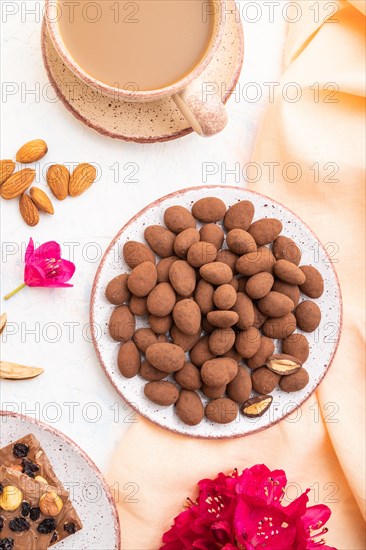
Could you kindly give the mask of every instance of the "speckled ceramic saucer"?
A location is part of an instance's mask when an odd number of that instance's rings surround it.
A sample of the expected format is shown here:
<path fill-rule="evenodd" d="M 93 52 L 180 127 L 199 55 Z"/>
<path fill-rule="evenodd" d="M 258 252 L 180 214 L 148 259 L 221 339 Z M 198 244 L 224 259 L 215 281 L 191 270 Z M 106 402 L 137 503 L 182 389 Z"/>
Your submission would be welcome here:
<path fill-rule="evenodd" d="M 22 415 L 0 411 L 0 443 L 2 447 L 30 433 L 34 434 L 46 452 L 57 475 L 65 487 L 70 493 L 70 497 L 83 523 L 83 529 L 74 535 L 65 539 L 54 546 L 55 550 L 121 550 L 121 539 L 118 515 L 113 498 L 105 480 L 96 466 L 86 454 L 72 441 L 63 434 L 51 427 Z"/>
<path fill-rule="evenodd" d="M 325 250 L 309 227 L 291 211 L 281 204 L 265 196 L 238 187 L 220 186 L 202 186 L 178 191 L 154 202 L 141 211 L 124 226 L 112 241 L 103 258 L 96 274 L 91 297 L 91 318 L 94 344 L 100 361 L 107 375 L 121 396 L 139 413 L 162 427 L 181 434 L 204 438 L 230 438 L 251 434 L 269 427 L 293 413 L 314 392 L 326 373 L 333 359 L 341 333 L 342 315 L 341 293 L 333 265 Z M 148 400 L 144 394 L 145 381 L 139 376 L 129 379 L 123 378 L 117 366 L 117 356 L 119 345 L 109 336 L 108 323 L 114 307 L 105 297 L 105 288 L 110 280 L 121 273 L 130 271 L 127 265 L 121 257 L 121 251 L 124 243 L 129 240 L 144 241 L 144 229 L 149 225 L 157 224 L 164 225 L 163 219 L 164 211 L 170 206 L 179 204 L 190 209 L 194 201 L 206 196 L 220 197 L 228 207 L 241 200 L 251 200 L 255 207 L 255 220 L 265 217 L 277 217 L 283 224 L 282 234 L 293 239 L 302 251 L 301 265 L 313 264 L 321 273 L 324 279 L 324 294 L 315 301 L 320 307 L 322 314 L 321 323 L 316 331 L 306 335 L 310 346 L 310 355 L 304 366 L 308 370 L 310 381 L 303 390 L 287 394 L 278 387 L 272 392 L 273 400 L 271 407 L 263 416 L 255 418 L 248 418 L 239 413 L 234 421 L 225 425 L 216 424 L 206 418 L 198 426 L 187 426 L 176 415 L 174 407 L 161 407 Z M 148 326 L 146 319 L 139 317 L 137 321 L 137 328 Z M 200 393 L 202 399 L 205 405 L 209 399 Z M 302 293 L 301 300 L 307 299 Z M 277 351 L 280 344 L 277 340 Z M 297 418 L 301 417 L 300 410 Z"/>
<path fill-rule="evenodd" d="M 43 23 L 42 34 L 42 46 L 43 58 L 49 79 L 61 101 L 75 117 L 102 134 L 127 141 L 132 141 L 145 143 L 172 140 L 183 136 L 193 131 L 171 98 L 149 103 L 128 103 L 116 100 L 90 88 L 75 76 L 63 62 L 57 53 L 49 37 L 45 23 Z M 224 102 L 228 100 L 238 80 L 242 65 L 244 48 L 242 27 L 238 15 L 235 11 L 235 2 L 230 0 L 228 4 L 233 4 L 232 13 L 228 8 L 223 38 L 216 55 L 203 74 L 205 82 L 213 83 L 213 87 L 219 91 Z"/>

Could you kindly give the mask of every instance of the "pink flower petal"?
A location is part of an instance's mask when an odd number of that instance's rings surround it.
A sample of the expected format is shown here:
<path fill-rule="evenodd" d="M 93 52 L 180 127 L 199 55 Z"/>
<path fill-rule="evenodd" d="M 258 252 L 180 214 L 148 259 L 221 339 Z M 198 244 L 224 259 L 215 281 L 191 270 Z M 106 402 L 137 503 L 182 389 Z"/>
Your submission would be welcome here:
<path fill-rule="evenodd" d="M 296 517 L 303 517 L 306 511 L 306 506 L 309 500 L 307 494 L 310 491 L 307 488 L 306 492 L 301 495 L 287 506 L 288 507 L 283 507 L 284 512 L 289 520 Z"/>
<path fill-rule="evenodd" d="M 31 287 L 44 286 L 49 286 L 47 285 L 43 270 L 39 268 L 35 265 L 30 264 L 26 264 L 24 271 L 24 281 L 27 286 Z"/>
<path fill-rule="evenodd" d="M 32 260 L 34 251 L 34 242 L 32 238 L 30 238 L 29 243 L 28 243 L 25 255 L 25 262 L 26 264 L 30 262 Z"/>
<path fill-rule="evenodd" d="M 296 531 L 295 526 L 286 523 L 286 517 L 280 508 L 270 507 L 266 508 L 260 507 L 250 507 L 241 501 L 238 505 L 235 518 L 236 536 L 237 541 L 246 549 L 263 547 L 273 550 L 294 550 L 293 544 L 295 539 Z"/>
<path fill-rule="evenodd" d="M 316 505 L 307 508 L 302 518 L 305 530 L 313 529 L 314 530 L 319 529 L 325 525 L 331 516 L 331 512 L 329 508 L 324 505 L 320 504 Z"/>
<path fill-rule="evenodd" d="M 226 544 L 233 540 L 233 534 L 231 524 L 227 521 L 219 521 L 211 525 L 211 527 L 213 534 L 214 540 L 222 544 Z"/>
<path fill-rule="evenodd" d="M 48 242 L 44 243 L 34 250 L 33 257 L 33 261 L 40 262 L 47 259 L 53 258 L 57 260 L 61 258 L 61 247 L 57 242 L 53 241 Z"/>
<path fill-rule="evenodd" d="M 186 547 L 185 546 L 186 550 L 193 550 L 191 549 L 198 550 L 219 550 L 219 547 L 215 545 L 214 547 L 211 542 L 207 540 L 202 539 L 198 539 L 194 541 L 192 546 L 190 547 Z M 179 546 L 177 549 L 178 550 Z"/>
<path fill-rule="evenodd" d="M 283 491 L 287 481 L 285 473 L 281 470 L 270 471 L 265 465 L 258 465 L 244 471 L 238 478 L 238 483 L 236 489 L 238 493 L 243 495 L 252 502 L 256 502 L 258 506 L 262 505 L 264 506 L 272 504 L 275 502 L 279 505 L 283 495 Z"/>
<path fill-rule="evenodd" d="M 54 278 L 55 281 L 62 283 L 64 283 L 71 279 L 75 271 L 75 264 L 67 260 L 62 259 L 56 274 Z"/>

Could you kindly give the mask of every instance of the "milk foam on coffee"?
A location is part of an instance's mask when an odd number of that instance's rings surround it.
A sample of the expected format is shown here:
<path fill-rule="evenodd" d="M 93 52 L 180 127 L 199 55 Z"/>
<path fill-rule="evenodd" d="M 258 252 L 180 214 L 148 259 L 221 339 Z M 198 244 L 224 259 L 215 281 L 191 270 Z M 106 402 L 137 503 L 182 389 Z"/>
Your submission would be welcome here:
<path fill-rule="evenodd" d="M 118 88 L 144 91 L 160 89 L 176 82 L 192 71 L 200 62 L 209 48 L 214 26 L 213 4 L 211 0 L 110 0 L 68 2 L 64 0 L 59 0 L 59 27 L 62 38 L 71 56 L 82 69 L 94 78 L 104 83 Z"/>

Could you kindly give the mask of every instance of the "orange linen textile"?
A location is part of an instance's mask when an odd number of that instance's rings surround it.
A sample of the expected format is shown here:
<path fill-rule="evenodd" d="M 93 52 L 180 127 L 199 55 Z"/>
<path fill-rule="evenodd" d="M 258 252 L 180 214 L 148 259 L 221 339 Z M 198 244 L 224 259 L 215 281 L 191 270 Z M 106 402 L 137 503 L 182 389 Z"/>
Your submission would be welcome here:
<path fill-rule="evenodd" d="M 160 547 L 162 533 L 169 528 L 175 515 L 181 511 L 185 497 L 194 495 L 195 483 L 203 477 L 214 476 L 220 471 L 228 472 L 235 467 L 240 469 L 264 462 L 269 468 L 283 468 L 293 484 L 288 496 L 296 498 L 298 489 L 312 488 L 310 495 L 312 503 L 325 502 L 333 512 L 326 541 L 340 550 L 362 550 L 366 548 L 363 516 L 365 500 L 364 465 L 365 408 L 364 335 L 364 174 L 364 51 L 364 2 L 321 2 L 298 2 L 302 9 L 302 19 L 290 27 L 285 52 L 285 68 L 281 84 L 277 89 L 275 101 L 269 106 L 257 139 L 252 161 L 266 168 L 269 162 L 276 163 L 272 179 L 264 176 L 249 187 L 279 200 L 298 214 L 317 234 L 323 244 L 331 243 L 329 251 L 333 250 L 343 295 L 344 319 L 340 345 L 330 371 L 316 394 L 292 417 L 263 432 L 235 440 L 214 442 L 175 436 L 140 418 L 123 439 L 116 453 L 109 475 L 111 483 L 118 482 L 121 490 L 119 505 L 124 550 L 154 550 Z M 318 4 L 320 17 L 331 4 L 340 9 L 332 18 L 338 22 L 314 23 L 314 4 Z M 301 89 L 301 99 L 294 103 L 283 97 L 282 91 L 288 82 L 297 83 Z M 138 491 L 133 499 L 124 498 L 123 486 L 128 483 L 137 483 Z M 294 171 L 286 173 L 288 162 L 301 169 L 301 179 L 294 184 Z M 319 178 L 314 177 L 315 162 L 319 168 Z M 337 94 L 330 93 L 339 86 Z"/>

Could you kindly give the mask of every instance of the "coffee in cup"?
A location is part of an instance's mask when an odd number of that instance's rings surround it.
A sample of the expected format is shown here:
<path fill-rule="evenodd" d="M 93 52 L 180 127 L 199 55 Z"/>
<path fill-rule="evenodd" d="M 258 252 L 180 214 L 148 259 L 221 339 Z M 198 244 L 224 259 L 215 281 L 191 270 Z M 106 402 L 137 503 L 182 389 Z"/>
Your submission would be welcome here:
<path fill-rule="evenodd" d="M 76 3 L 63 0 L 59 0 L 59 29 L 65 45 L 71 56 L 83 70 L 96 80 L 117 88 L 143 91 L 160 89 L 171 85 L 189 74 L 203 59 L 210 45 L 214 28 L 214 10 L 208 6 L 211 0 L 103 0 L 94 3 L 87 0 L 80 0 Z"/>

